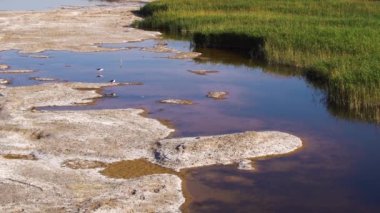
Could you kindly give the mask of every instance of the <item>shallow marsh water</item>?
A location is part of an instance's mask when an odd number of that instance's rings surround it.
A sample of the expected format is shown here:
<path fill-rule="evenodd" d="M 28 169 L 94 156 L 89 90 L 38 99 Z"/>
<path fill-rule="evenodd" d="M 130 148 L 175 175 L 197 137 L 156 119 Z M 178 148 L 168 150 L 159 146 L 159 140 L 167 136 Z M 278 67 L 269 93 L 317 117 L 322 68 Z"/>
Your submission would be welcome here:
<path fill-rule="evenodd" d="M 41 83 L 28 78 L 33 77 L 51 77 L 69 81 L 103 82 L 115 79 L 119 82 L 141 82 L 145 85 L 105 88 L 104 93 L 116 93 L 118 97 L 98 99 L 94 105 L 69 108 L 74 109 L 127 108 L 132 107 L 148 109 L 150 117 L 166 119 L 172 122 L 178 131 L 172 137 L 220 134 L 253 130 L 276 130 L 288 132 L 301 137 L 305 143 L 305 147 L 296 153 L 278 158 L 257 160 L 255 164 L 257 172 L 238 171 L 234 166 L 215 166 L 186 170 L 186 180 L 187 190 L 193 197 L 187 209 L 191 212 L 253 212 L 293 212 L 297 211 L 318 212 L 379 212 L 380 170 L 378 166 L 380 145 L 380 126 L 368 123 L 352 121 L 336 117 L 326 109 L 323 92 L 310 85 L 301 77 L 290 74 L 289 70 L 276 68 L 263 68 L 240 56 L 219 51 L 206 51 L 203 60 L 184 60 L 168 59 L 169 53 L 152 53 L 140 49 L 153 46 L 157 41 L 150 40 L 142 42 L 103 46 L 127 48 L 125 50 L 94 53 L 78 53 L 59 51 L 49 51 L 40 53 L 50 58 L 38 58 L 12 51 L 0 52 L 0 63 L 7 63 L 14 69 L 33 69 L 38 72 L 27 74 L 1 74 L 0 78 L 10 78 L 13 86 Z M 157 101 L 168 98 L 192 99 L 196 104 L 188 106 L 162 104 Z M 229 97 L 225 100 L 213 100 L 206 97 L 207 92 L 215 90 L 229 91 Z M 169 40 L 169 46 L 182 50 L 190 50 L 189 42 Z M 219 73 L 202 76 L 187 72 L 198 69 L 217 70 Z M 104 67 L 103 78 L 97 78 L 97 67 Z M 55 110 L 68 109 L 61 108 L 50 108 Z"/>

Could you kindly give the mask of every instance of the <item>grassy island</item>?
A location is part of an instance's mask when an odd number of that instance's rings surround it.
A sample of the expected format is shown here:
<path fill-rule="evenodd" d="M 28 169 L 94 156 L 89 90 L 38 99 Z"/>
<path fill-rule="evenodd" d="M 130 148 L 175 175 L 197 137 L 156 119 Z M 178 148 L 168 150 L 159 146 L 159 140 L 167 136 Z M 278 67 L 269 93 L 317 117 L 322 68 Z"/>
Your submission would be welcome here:
<path fill-rule="evenodd" d="M 236 49 L 249 53 L 251 57 L 262 60 L 269 64 L 284 65 L 291 66 L 301 70 L 308 79 L 327 90 L 327 102 L 333 108 L 337 106 L 348 110 L 353 117 L 380 122 L 380 1 L 350 0 L 218 0 L 158 0 L 148 4 L 139 11 L 147 18 L 137 24 L 140 28 L 149 29 L 156 29 L 177 35 L 190 36 L 197 47 L 206 47 Z"/>

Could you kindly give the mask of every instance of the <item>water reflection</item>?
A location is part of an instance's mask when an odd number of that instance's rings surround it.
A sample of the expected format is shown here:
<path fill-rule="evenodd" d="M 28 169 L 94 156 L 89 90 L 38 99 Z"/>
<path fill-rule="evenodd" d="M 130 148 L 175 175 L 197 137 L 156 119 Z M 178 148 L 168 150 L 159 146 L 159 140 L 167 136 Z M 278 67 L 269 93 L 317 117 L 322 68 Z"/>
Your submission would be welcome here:
<path fill-rule="evenodd" d="M 325 104 L 330 113 L 339 118 L 367 122 L 380 123 L 380 87 L 373 86 L 372 88 L 365 85 L 361 86 L 341 85 L 334 86 L 330 84 L 330 86 L 304 78 L 306 79 L 311 87 L 324 93 L 324 95 L 319 101 Z M 201 58 L 194 60 L 199 63 L 215 63 L 232 64 L 236 66 L 262 67 L 265 73 L 286 77 L 298 77 L 303 78 L 304 75 L 301 69 L 281 66 L 269 66 L 261 62 L 255 60 L 251 60 L 246 54 L 238 53 L 231 53 L 231 51 L 230 51 L 199 48 L 195 50 L 203 53 Z"/>

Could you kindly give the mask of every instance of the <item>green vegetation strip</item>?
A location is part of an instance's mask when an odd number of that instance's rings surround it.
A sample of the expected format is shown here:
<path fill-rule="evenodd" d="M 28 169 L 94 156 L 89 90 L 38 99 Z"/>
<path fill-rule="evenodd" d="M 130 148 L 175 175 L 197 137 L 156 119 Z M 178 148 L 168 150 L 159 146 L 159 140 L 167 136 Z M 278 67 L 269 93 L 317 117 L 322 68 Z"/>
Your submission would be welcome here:
<path fill-rule="evenodd" d="M 141 13 L 147 17 L 136 25 L 145 29 L 157 29 L 185 36 L 191 36 L 197 46 L 202 47 L 231 48 L 249 52 L 251 56 L 265 61 L 270 64 L 288 65 L 302 69 L 307 77 L 314 82 L 321 83 L 327 91 L 327 101 L 332 106 L 337 106 L 347 109 L 357 118 L 380 122 L 380 1 L 349 0 L 224 0 L 159 0 L 148 4 L 141 9 Z"/>

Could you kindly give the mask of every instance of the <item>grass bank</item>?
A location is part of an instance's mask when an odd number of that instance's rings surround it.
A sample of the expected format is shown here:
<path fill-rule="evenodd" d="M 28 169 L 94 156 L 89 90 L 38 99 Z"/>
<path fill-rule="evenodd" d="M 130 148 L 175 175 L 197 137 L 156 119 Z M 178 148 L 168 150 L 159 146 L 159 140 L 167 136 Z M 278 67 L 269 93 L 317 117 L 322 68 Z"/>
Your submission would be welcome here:
<path fill-rule="evenodd" d="M 240 49 L 248 53 L 252 57 L 260 59 L 270 64 L 279 64 L 301 68 L 309 80 L 320 83 L 327 89 L 327 100 L 330 104 L 352 110 L 358 113 L 372 109 L 377 109 L 377 114 L 364 119 L 380 122 L 379 108 L 380 104 L 380 1 L 350 0 L 228 0 L 159 0 L 148 4 L 140 10 L 147 18 L 136 24 L 143 29 L 157 29 L 178 35 L 191 36 L 197 47 L 208 47 Z"/>

